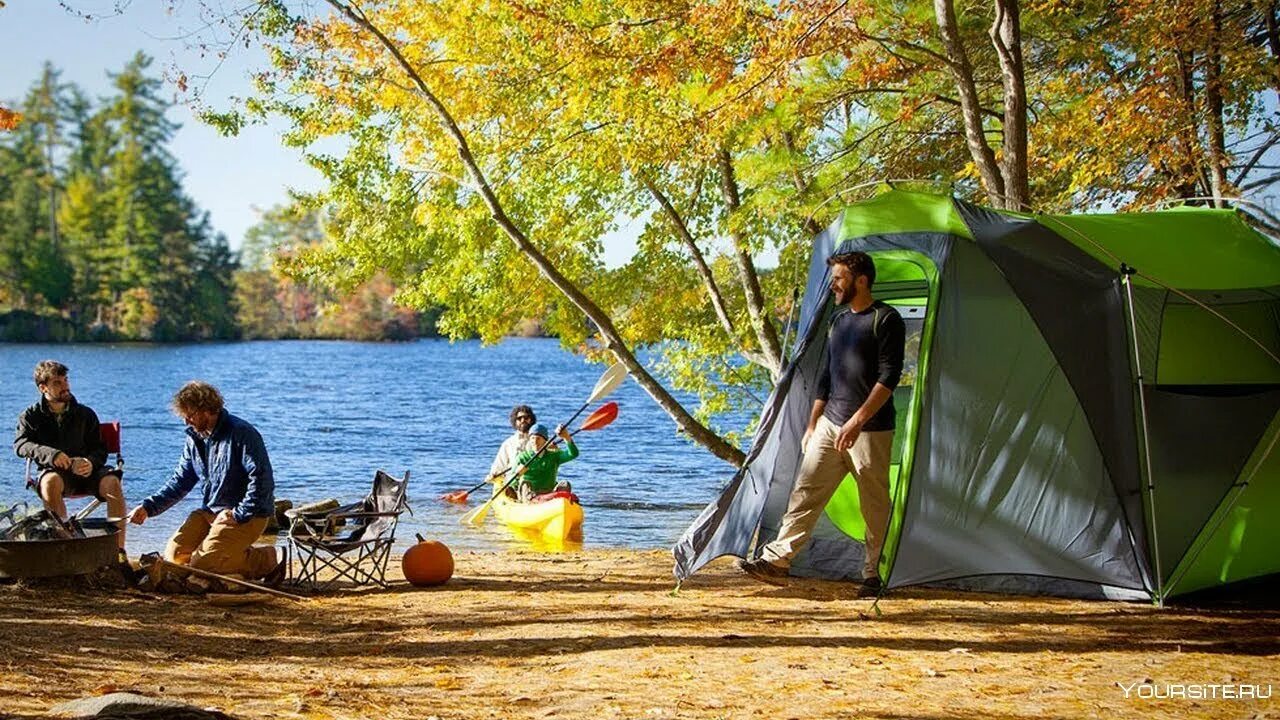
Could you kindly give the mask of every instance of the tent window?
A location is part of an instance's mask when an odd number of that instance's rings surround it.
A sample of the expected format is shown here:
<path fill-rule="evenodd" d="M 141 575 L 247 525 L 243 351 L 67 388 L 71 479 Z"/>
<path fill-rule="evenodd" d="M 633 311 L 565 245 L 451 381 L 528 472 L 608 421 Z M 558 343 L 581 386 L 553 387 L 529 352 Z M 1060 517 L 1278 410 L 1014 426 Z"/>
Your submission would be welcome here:
<path fill-rule="evenodd" d="M 1251 340 L 1203 308 L 1192 305 L 1171 304 L 1166 306 L 1162 321 L 1156 382 L 1162 385 L 1196 385 L 1236 383 L 1253 384 L 1280 383 L 1280 367 Z M 1214 308 L 1274 352 L 1280 353 L 1280 329 L 1277 325 L 1277 310 L 1279 303 L 1273 301 L 1218 305 Z"/>

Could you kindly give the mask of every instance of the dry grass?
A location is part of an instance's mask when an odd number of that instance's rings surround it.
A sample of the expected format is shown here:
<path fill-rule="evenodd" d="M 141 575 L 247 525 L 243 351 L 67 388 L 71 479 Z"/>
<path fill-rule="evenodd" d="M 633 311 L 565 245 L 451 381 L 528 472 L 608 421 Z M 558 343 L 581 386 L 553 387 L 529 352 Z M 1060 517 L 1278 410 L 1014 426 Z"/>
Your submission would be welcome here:
<path fill-rule="evenodd" d="M 443 588 L 345 592 L 298 605 L 282 601 L 240 608 L 214 608 L 198 597 L 152 597 L 132 593 L 20 587 L 0 588 L 0 634 L 6 649 L 0 673 L 0 711 L 36 716 L 60 701 L 119 689 L 171 697 L 245 718 L 770 718 L 860 717 L 893 718 L 1280 717 L 1279 700 L 1127 700 L 1117 682 L 1280 684 L 1280 611 L 1267 609 L 1163 610 L 1142 605 L 912 591 L 895 593 L 880 602 L 881 616 L 847 584 L 804 581 L 783 589 L 754 584 L 721 560 L 673 595 L 667 553 L 602 551 L 560 556 L 525 554 L 468 554 L 458 557 L 457 577 Z"/>

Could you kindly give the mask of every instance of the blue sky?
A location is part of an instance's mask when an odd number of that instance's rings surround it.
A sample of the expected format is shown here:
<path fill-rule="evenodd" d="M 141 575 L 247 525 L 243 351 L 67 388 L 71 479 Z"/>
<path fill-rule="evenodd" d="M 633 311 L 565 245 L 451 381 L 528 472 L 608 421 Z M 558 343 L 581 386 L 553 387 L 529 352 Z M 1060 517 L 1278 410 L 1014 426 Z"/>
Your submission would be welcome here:
<path fill-rule="evenodd" d="M 62 80 L 78 85 L 93 97 L 110 93 L 107 71 L 118 71 L 139 49 L 154 57 L 153 73 L 179 67 L 202 92 L 204 99 L 214 108 L 227 108 L 229 97 L 249 95 L 248 73 L 263 61 L 260 53 L 241 46 L 218 67 L 216 58 L 203 57 L 182 38 L 203 27 L 198 15 L 199 3 L 192 0 L 130 2 L 126 0 L 69 0 L 75 10 L 96 17 L 89 22 L 62 8 L 56 0 L 6 0 L 0 11 L 0 103 L 16 105 L 38 77 L 46 59 L 62 71 Z M 288 188 L 304 190 L 319 188 L 322 178 L 305 164 L 299 152 L 281 145 L 282 125 L 248 127 L 235 138 L 224 138 L 195 118 L 192 109 L 181 102 L 170 111 L 170 118 L 181 125 L 169 147 L 185 172 L 184 188 L 200 207 L 210 212 L 214 228 L 226 234 L 233 247 L 238 247 L 246 229 L 258 221 L 258 210 L 286 201 Z M 605 260 L 612 267 L 623 263 L 633 253 L 641 222 L 632 222 L 605 238 Z M 163 90 L 172 100 L 184 100 L 171 82 Z M 211 75 L 206 81 L 196 76 Z"/>

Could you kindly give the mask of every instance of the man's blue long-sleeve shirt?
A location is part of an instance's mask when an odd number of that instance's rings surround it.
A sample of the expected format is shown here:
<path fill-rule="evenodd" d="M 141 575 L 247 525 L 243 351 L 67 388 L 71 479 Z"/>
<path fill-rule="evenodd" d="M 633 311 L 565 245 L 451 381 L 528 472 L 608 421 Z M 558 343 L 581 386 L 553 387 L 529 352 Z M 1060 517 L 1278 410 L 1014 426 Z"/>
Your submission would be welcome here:
<path fill-rule="evenodd" d="M 244 523 L 255 517 L 265 517 L 274 513 L 274 476 L 262 436 L 251 424 L 223 410 L 208 440 L 189 428 L 182 456 L 171 478 L 160 490 L 142 502 L 149 516 L 160 515 L 185 496 L 199 483 L 203 484 L 202 509 L 215 512 L 230 508 L 237 523 Z"/>

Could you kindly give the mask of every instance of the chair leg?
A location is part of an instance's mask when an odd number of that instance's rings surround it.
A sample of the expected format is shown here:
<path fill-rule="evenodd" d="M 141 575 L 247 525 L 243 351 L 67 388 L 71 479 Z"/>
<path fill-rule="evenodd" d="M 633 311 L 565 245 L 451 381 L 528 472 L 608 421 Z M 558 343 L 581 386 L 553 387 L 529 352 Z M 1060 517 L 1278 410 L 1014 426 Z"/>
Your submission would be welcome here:
<path fill-rule="evenodd" d="M 309 585 L 313 590 L 322 591 L 335 586 L 339 581 L 346 580 L 356 585 L 374 585 L 387 590 L 390 586 L 386 579 L 386 572 L 393 543 L 387 539 L 372 543 L 361 545 L 344 553 L 335 552 L 323 547 L 290 542 L 287 557 L 290 563 L 290 580 L 300 585 Z M 332 573 L 332 577 L 321 579 L 321 573 Z M 293 573 L 295 557 L 298 565 L 297 574 Z"/>

